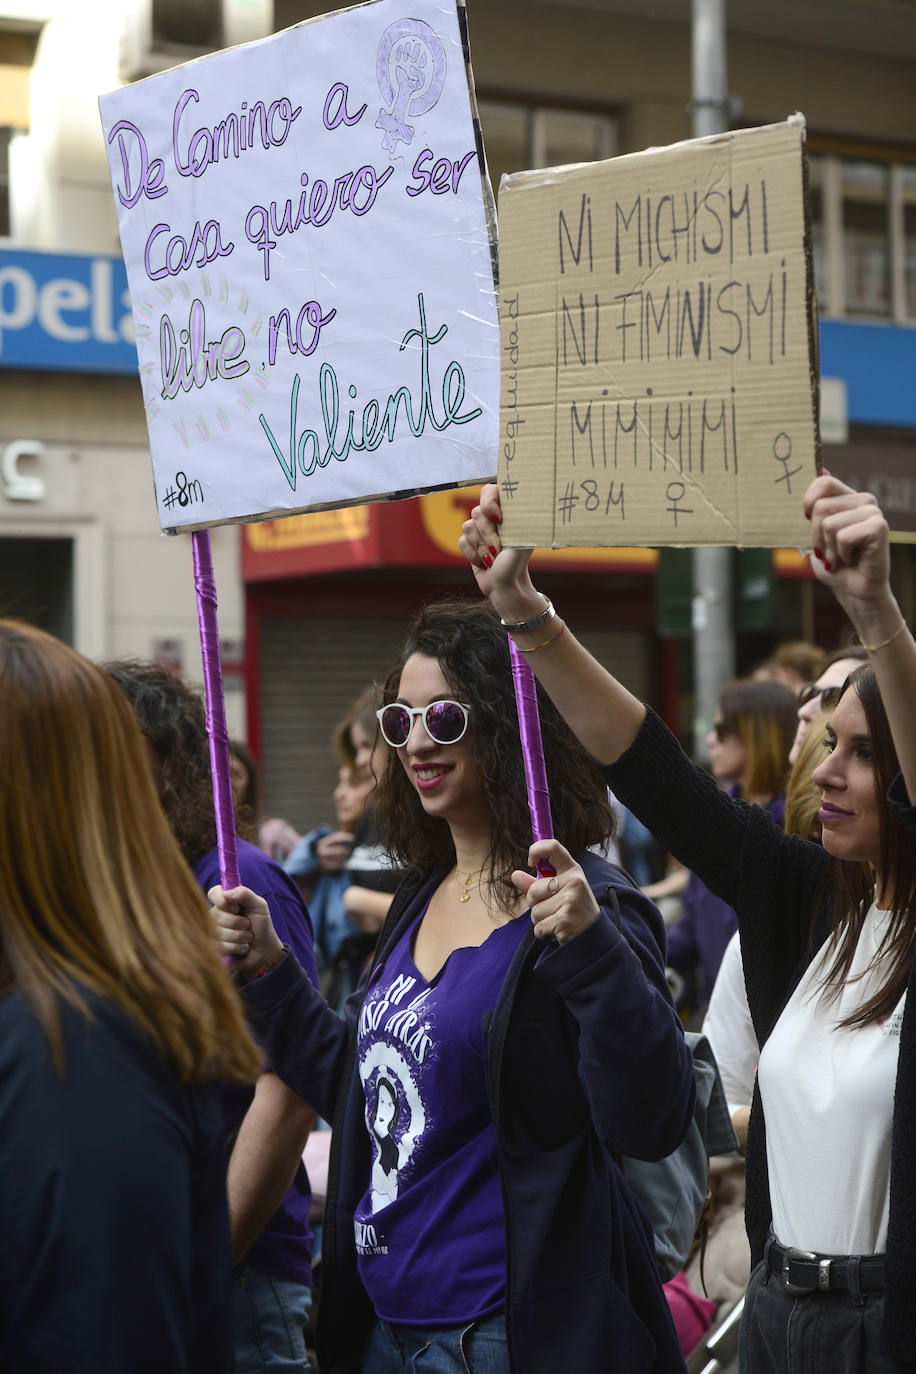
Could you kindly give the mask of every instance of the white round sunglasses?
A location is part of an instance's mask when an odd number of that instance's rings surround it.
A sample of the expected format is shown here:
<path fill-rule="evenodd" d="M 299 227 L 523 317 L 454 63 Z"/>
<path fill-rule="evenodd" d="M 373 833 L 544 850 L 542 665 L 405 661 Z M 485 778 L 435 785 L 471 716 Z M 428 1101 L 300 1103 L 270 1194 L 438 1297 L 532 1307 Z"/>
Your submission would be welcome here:
<path fill-rule="evenodd" d="M 446 745 L 458 743 L 466 733 L 471 707 L 450 699 L 435 700 L 423 708 L 411 708 L 399 703 L 391 703 L 378 709 L 376 713 L 381 733 L 387 744 L 393 748 L 401 748 L 408 740 L 415 718 L 419 716 L 429 737 L 436 743 Z"/>

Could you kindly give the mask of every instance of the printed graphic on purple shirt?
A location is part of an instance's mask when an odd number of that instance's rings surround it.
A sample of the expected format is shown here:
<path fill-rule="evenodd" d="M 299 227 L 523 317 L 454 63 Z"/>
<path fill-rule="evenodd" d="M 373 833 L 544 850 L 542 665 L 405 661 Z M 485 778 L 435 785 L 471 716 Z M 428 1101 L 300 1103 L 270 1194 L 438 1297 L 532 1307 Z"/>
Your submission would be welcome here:
<path fill-rule="evenodd" d="M 412 961 L 412 941 L 421 915 L 378 968 L 362 1008 L 358 1028 L 359 1069 L 365 1096 L 365 1118 L 372 1149 L 370 1184 L 354 1216 L 361 1278 L 380 1318 L 411 1324 L 460 1322 L 496 1311 L 504 1304 L 505 1240 L 496 1137 L 486 1089 L 484 1017 L 494 1006 L 512 958 L 530 922 L 524 916 L 495 929 L 482 946 L 456 949 L 430 983 L 425 980 Z"/>

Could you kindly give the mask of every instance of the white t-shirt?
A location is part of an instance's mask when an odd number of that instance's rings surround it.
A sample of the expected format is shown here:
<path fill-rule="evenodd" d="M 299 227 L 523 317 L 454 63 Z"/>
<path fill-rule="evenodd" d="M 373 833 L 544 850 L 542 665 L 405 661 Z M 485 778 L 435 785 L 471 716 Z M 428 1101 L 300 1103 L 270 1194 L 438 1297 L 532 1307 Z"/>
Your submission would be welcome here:
<path fill-rule="evenodd" d="M 806 972 L 779 1019 L 759 1058 L 758 1076 L 766 1121 L 768 1168 L 774 1232 L 782 1244 L 829 1254 L 881 1253 L 886 1247 L 889 1198 L 891 1127 L 904 996 L 888 1020 L 855 1029 L 839 1029 L 838 1024 L 878 990 L 887 975 L 885 958 L 878 959 L 878 947 L 890 917 L 873 904 L 865 918 L 846 985 L 836 1002 L 823 997 L 820 984 L 833 952 L 825 949 Z"/>
<path fill-rule="evenodd" d="M 702 1028 L 714 1052 L 730 1112 L 733 1116 L 739 1108 L 751 1106 L 759 1049 L 748 1004 L 739 937 L 736 931 L 726 947 L 713 989 Z"/>

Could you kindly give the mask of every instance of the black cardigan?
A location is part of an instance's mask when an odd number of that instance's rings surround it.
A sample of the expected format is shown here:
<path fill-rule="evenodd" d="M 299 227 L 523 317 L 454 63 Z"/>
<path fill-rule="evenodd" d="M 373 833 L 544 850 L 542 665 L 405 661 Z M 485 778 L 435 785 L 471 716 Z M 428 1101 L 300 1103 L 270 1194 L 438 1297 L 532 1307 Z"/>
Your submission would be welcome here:
<path fill-rule="evenodd" d="M 667 849 L 737 911 L 748 1000 L 759 1043 L 763 1047 L 781 1011 L 829 930 L 829 910 L 812 933 L 812 918 L 823 892 L 830 858 L 820 846 L 782 833 L 766 811 L 720 792 L 711 776 L 689 760 L 665 725 L 650 709 L 635 741 L 617 763 L 603 770 L 610 787 Z M 913 1300 L 913 1276 L 916 1271 L 916 990 L 911 969 L 901 1034 L 893 1116 L 886 1297 L 881 1342 L 885 1356 L 916 1367 L 916 1304 Z M 764 1116 L 756 1085 L 748 1138 L 746 1220 L 754 1265 L 762 1258 L 771 1216 L 767 1170 Z"/>
<path fill-rule="evenodd" d="M 612 1157 L 612 1150 L 650 1160 L 666 1156 L 682 1139 L 692 1116 L 695 1092 L 692 1064 L 664 977 L 663 928 L 656 909 L 617 868 L 588 853 L 581 860 L 602 912 L 586 930 L 560 946 L 541 945 L 528 925 L 486 1025 L 485 1040 L 487 1082 L 497 1133 L 497 1159 L 503 1191 L 507 1248 L 506 1311 L 510 1368 L 521 1374 L 607 1374 L 683 1374 L 684 1364 L 658 1274 L 648 1222 Z M 359 1275 L 352 1217 L 369 1178 L 370 1154 L 362 1086 L 355 1062 L 357 1015 L 374 973 L 368 971 L 346 1006 L 346 1021 L 333 1013 L 290 957 L 243 989 L 246 1010 L 266 1044 L 274 1071 L 334 1124 L 323 1235 L 323 1283 L 318 1321 L 319 1362 L 327 1374 L 351 1374 L 362 1369 L 364 1350 L 374 1315 Z M 416 890 L 401 887 L 389 910 L 373 963 L 373 970 L 423 909 L 444 874 L 439 869 Z"/>

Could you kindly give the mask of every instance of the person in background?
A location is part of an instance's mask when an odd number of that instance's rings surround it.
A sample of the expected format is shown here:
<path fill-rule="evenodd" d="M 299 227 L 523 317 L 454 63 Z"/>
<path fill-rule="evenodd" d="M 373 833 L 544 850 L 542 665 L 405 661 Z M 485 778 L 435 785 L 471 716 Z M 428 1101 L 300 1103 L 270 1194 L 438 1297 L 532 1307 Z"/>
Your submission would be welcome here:
<path fill-rule="evenodd" d="M 263 816 L 260 773 L 256 759 L 246 743 L 233 737 L 229 742 L 230 754 L 230 767 L 233 795 L 241 833 L 249 826 L 253 828 L 258 846 L 273 859 L 282 863 L 300 840 L 300 836 L 293 826 L 281 818 Z"/>
<path fill-rule="evenodd" d="M 533 844 L 506 628 L 479 602 L 428 605 L 411 627 L 398 665 L 388 681 L 378 719 L 389 750 L 381 790 L 384 839 L 405 872 L 368 970 L 341 1019 L 328 1010 L 272 933 L 263 902 L 246 890 L 212 892 L 225 950 L 239 955 L 241 969 L 259 973 L 242 994 L 278 1070 L 334 1123 L 317 1342 L 322 1368 L 388 1374 L 415 1368 L 463 1374 L 606 1374 L 683 1374 L 683 1360 L 660 1281 L 651 1231 L 613 1152 L 655 1160 L 675 1150 L 690 1124 L 695 1096 L 693 1065 L 663 976 L 664 931 L 658 914 L 622 871 L 589 852 L 611 828 L 606 788 L 595 766 L 545 699 L 540 706 L 556 839 Z M 545 865 L 537 880 L 525 869 Z"/>
<path fill-rule="evenodd" d="M 759 1057 L 759 1046 L 748 1003 L 739 934 L 737 930 L 726 948 L 702 1027 L 716 1058 L 742 1157 L 746 1152 L 749 1120 Z M 704 1255 L 693 1260 L 687 1270 L 691 1279 L 700 1282 L 700 1265 L 707 1292 L 719 1302 L 738 1300 L 745 1292 L 750 1274 L 750 1251 L 743 1221 L 745 1186 L 743 1159 L 720 1157 L 711 1161 L 711 1187 L 715 1201 Z M 819 817 L 820 795 L 812 775 L 827 755 L 826 728 L 831 712 L 824 712 L 813 722 L 787 781 L 784 825 L 786 833 L 820 843 L 821 829 Z"/>
<path fill-rule="evenodd" d="M 305 1339 L 311 1295 L 310 1187 L 301 1158 L 315 1114 L 276 1074 L 265 1068 L 254 1088 L 228 1083 L 223 1088 L 223 1133 L 229 1151 L 227 1180 L 232 1236 L 236 1374 L 309 1370 Z M 220 879 L 204 704 L 200 696 L 177 676 L 154 663 L 123 661 L 105 666 L 130 703 L 152 755 L 161 801 L 172 830 L 200 888 L 206 890 Z M 318 978 L 308 911 L 294 882 L 260 849 L 240 838 L 237 845 L 241 877 L 264 893 L 278 930 L 317 987 Z"/>
<path fill-rule="evenodd" d="M 353 766 L 360 778 L 368 773 L 376 784 L 370 795 L 364 820 L 357 830 L 353 850 L 347 862 L 351 883 L 343 897 L 350 921 L 366 936 L 372 937 L 371 948 L 389 909 L 391 897 L 398 886 L 401 876 L 380 837 L 377 810 L 377 787 L 386 765 L 387 749 L 379 731 L 376 711 L 380 704 L 380 689 L 374 684 L 363 692 L 352 709 L 349 737 L 353 753 Z"/>
<path fill-rule="evenodd" d="M 846 646 L 828 656 L 819 676 L 799 689 L 797 696 L 797 722 L 796 731 L 789 754 L 789 763 L 795 765 L 810 725 L 823 710 L 830 710 L 836 705 L 847 677 L 863 663 L 868 661 L 867 651 L 860 646 Z"/>
<path fill-rule="evenodd" d="M 828 756 L 812 775 L 819 790 L 822 846 L 781 832 L 764 810 L 728 796 L 688 759 L 660 720 L 597 663 L 566 629 L 530 582 L 527 552 L 500 549 L 498 487 L 486 486 L 460 541 L 482 590 L 507 620 L 546 614 L 534 667 L 539 680 L 594 758 L 602 762 L 608 783 L 667 846 L 733 905 L 738 913 L 749 1003 L 761 1051 L 748 1137 L 746 1216 L 754 1265 L 741 1328 L 739 1359 L 743 1374 L 780 1374 L 829 1366 L 832 1374 L 903 1374 L 914 1367 L 916 1320 L 911 1281 L 916 1264 L 916 1010 L 910 997 L 916 964 L 916 714 L 913 710 L 916 644 L 891 590 L 888 527 L 873 498 L 824 473 L 810 484 L 803 503 L 812 528 L 812 570 L 836 595 L 868 650 L 869 662 L 850 678 L 826 729 Z"/>
<path fill-rule="evenodd" d="M 751 680 L 769 680 L 781 683 L 795 694 L 807 684 L 813 682 L 825 665 L 825 652 L 817 646 L 806 640 L 780 642 L 769 658 L 750 673 Z"/>
<path fill-rule="evenodd" d="M 339 765 L 337 786 L 333 795 L 338 829 L 325 825 L 308 832 L 289 855 L 284 866 L 306 896 L 314 924 L 323 991 L 331 1005 L 340 1009 L 354 987 L 390 904 L 399 876 L 379 843 L 374 806 L 379 774 L 384 764 L 384 746 L 376 753 L 378 689 L 372 685 L 361 694 L 335 729 L 331 740 Z"/>
<path fill-rule="evenodd" d="M 726 948 L 703 1024 L 703 1032 L 709 1040 L 715 1054 L 742 1154 L 746 1151 L 748 1123 L 759 1054 L 759 1048 L 747 1001 L 739 935 L 736 930 Z M 820 795 L 812 774 L 827 756 L 826 727 L 832 713 L 829 709 L 815 719 L 804 741 L 786 784 L 784 827 L 786 832 L 820 844 L 821 828 L 819 817 Z"/>
<path fill-rule="evenodd" d="M 0 1367 L 7 1374 L 164 1374 L 232 1374 L 230 1243 L 218 1078 L 249 1085 L 259 1073 L 259 1056 L 223 972 L 206 907 L 159 806 L 148 753 L 127 702 L 108 676 L 71 649 L 37 628 L 0 620 L 0 733 L 5 744 L 0 779 Z"/>
<path fill-rule="evenodd" d="M 706 739 L 712 774 L 720 786 L 727 787 L 729 796 L 739 796 L 769 811 L 777 825 L 782 825 L 784 806 L 783 794 L 788 766 L 788 754 L 796 722 L 796 706 L 792 693 L 783 684 L 767 681 L 738 681 L 726 684 L 721 693 L 713 727 Z M 683 892 L 683 916 L 668 932 L 668 964 L 685 978 L 699 965 L 703 977 L 698 999 L 704 1007 L 709 1001 L 725 948 L 737 928 L 737 918 L 731 906 L 713 893 L 696 874 L 691 872 Z"/>

